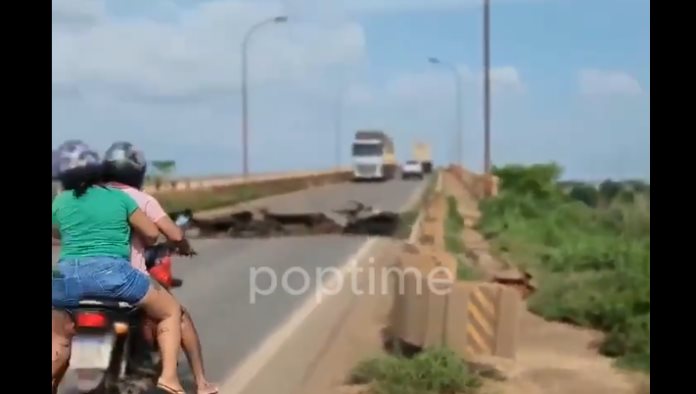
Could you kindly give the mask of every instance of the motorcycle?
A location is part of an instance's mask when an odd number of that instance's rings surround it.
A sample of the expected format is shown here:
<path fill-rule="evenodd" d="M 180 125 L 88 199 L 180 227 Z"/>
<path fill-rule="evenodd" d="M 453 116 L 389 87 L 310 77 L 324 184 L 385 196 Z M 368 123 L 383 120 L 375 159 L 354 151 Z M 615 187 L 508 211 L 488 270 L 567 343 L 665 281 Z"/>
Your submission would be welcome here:
<path fill-rule="evenodd" d="M 156 376 L 157 363 L 152 358 L 153 349 L 147 346 L 142 336 L 142 315 L 136 307 L 125 302 L 95 299 L 80 300 L 79 307 L 72 312 L 76 333 L 73 340 L 70 367 L 77 375 L 77 388 L 80 393 L 101 394 L 124 392 L 123 387 L 139 380 Z M 172 254 L 175 248 L 168 243 L 161 243 L 145 250 L 146 266 L 151 276 L 167 289 L 180 287 L 184 282 L 172 276 Z M 151 370 L 151 373 L 143 373 L 142 370 Z M 156 368 L 148 368 L 147 364 Z"/>

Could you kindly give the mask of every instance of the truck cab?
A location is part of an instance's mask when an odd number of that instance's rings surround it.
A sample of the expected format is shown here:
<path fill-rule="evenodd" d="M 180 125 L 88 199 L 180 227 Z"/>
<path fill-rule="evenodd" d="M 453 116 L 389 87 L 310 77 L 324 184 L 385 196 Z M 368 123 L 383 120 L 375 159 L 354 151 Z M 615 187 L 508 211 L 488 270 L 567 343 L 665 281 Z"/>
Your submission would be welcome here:
<path fill-rule="evenodd" d="M 386 178 L 386 172 L 384 166 L 384 146 L 381 140 L 375 139 L 358 139 L 353 142 L 352 150 L 353 170 L 353 176 L 354 180 L 382 180 Z"/>

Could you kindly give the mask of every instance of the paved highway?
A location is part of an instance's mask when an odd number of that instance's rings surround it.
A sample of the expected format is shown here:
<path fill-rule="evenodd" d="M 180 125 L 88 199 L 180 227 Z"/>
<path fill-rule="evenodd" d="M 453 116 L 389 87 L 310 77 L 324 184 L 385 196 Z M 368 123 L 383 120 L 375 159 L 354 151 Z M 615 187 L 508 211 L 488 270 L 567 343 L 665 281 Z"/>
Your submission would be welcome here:
<path fill-rule="evenodd" d="M 312 296 L 315 286 L 313 274 L 317 268 L 342 266 L 367 240 L 361 237 L 319 236 L 313 237 L 279 238 L 262 240 L 234 239 L 195 240 L 194 246 L 200 254 L 193 259 L 178 258 L 174 264 L 174 274 L 184 280 L 183 287 L 175 290 L 176 296 L 191 312 L 202 339 L 206 366 L 211 379 L 221 383 L 246 355 L 252 351 L 304 301 L 307 296 Z M 422 190 L 423 182 L 394 180 L 386 183 L 360 184 L 349 183 L 324 186 L 286 195 L 267 198 L 254 202 L 276 211 L 295 212 L 324 210 L 343 206 L 348 200 L 358 200 L 385 210 L 398 210 L 413 202 L 418 190 Z M 283 274 L 296 265 L 310 273 L 311 290 L 300 295 L 292 295 L 284 291 L 277 291 L 269 295 L 257 295 L 255 304 L 251 303 L 250 290 L 251 286 L 250 273 L 253 268 L 268 267 L 274 271 L 280 288 Z M 305 280 L 299 273 L 287 276 L 291 288 L 300 290 Z M 269 287 L 270 281 L 269 274 L 258 274 L 256 282 L 261 290 Z M 186 362 L 182 362 L 182 375 L 189 377 Z M 70 380 L 66 380 L 62 393 L 69 393 Z"/>
<path fill-rule="evenodd" d="M 253 201 L 251 205 L 267 207 L 273 211 L 293 213 L 300 212 L 324 211 L 344 207 L 350 200 L 356 200 L 379 209 L 395 211 L 401 210 L 422 182 L 397 180 L 385 183 L 344 183 L 327 185 L 300 192 L 266 198 Z"/>

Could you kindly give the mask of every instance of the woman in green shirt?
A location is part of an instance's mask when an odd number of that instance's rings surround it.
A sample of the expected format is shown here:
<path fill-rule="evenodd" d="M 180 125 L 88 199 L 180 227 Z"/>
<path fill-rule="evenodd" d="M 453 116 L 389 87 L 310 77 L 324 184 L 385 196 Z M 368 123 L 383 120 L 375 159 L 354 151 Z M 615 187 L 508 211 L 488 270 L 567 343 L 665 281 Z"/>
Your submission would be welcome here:
<path fill-rule="evenodd" d="M 61 239 L 60 258 L 53 271 L 52 286 L 52 306 L 58 310 L 69 310 L 77 307 L 81 299 L 90 298 L 119 300 L 140 306 L 150 317 L 158 322 L 158 342 L 162 357 L 162 373 L 158 381 L 158 387 L 172 393 L 184 393 L 177 375 L 177 362 L 181 336 L 181 306 L 172 295 L 145 274 L 132 267 L 130 260 L 131 228 L 137 232 L 145 242 L 152 243 L 156 242 L 159 232 L 158 228 L 138 207 L 137 203 L 121 190 L 100 186 L 101 166 L 98 156 L 85 145 L 78 142 L 69 142 L 59 148 L 57 160 L 58 176 L 62 184 L 64 191 L 54 198 L 52 209 L 53 236 Z M 58 347 L 54 351 L 54 371 L 65 371 L 69 360 L 70 347 Z M 54 331 L 54 341 L 70 343 L 69 333 Z M 54 376 L 54 387 L 58 385 L 59 376 Z"/>

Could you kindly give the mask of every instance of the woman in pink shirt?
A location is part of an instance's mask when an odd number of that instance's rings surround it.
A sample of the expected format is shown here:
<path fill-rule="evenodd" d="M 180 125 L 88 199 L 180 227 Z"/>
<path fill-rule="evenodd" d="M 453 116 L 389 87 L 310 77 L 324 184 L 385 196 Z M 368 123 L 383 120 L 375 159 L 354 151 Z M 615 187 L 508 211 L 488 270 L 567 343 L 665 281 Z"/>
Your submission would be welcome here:
<path fill-rule="evenodd" d="M 143 185 L 146 168 L 146 163 L 143 153 L 127 142 L 115 142 L 107 151 L 104 158 L 103 179 L 109 186 L 119 188 L 133 198 L 148 218 L 154 222 L 165 237 L 177 247 L 178 254 L 190 255 L 192 250 L 181 229 L 172 221 L 156 199 L 150 195 L 140 190 Z M 190 364 L 196 382 L 198 394 L 215 394 L 219 391 L 216 386 L 210 383 L 205 376 L 202 353 L 199 337 L 189 313 L 182 307 L 182 346 Z M 139 270 L 147 273 L 144 244 L 138 237 L 134 237 L 131 242 L 131 261 L 133 266 Z M 148 323 L 145 330 L 149 330 L 152 325 Z M 145 335 L 150 340 L 152 335 Z"/>

